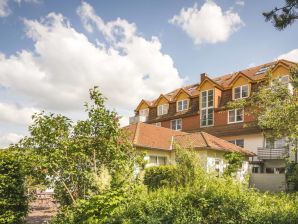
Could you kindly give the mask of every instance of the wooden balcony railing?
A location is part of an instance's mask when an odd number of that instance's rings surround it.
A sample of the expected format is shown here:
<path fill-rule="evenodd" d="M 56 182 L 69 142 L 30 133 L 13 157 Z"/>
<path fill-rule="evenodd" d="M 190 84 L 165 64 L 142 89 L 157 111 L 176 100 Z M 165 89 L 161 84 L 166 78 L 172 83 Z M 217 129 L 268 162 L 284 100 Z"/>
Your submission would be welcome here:
<path fill-rule="evenodd" d="M 262 148 L 258 148 L 258 152 L 257 155 L 258 159 L 263 160 L 278 159 L 282 159 L 288 156 L 289 152 L 290 151 L 286 148 L 272 149 Z"/>

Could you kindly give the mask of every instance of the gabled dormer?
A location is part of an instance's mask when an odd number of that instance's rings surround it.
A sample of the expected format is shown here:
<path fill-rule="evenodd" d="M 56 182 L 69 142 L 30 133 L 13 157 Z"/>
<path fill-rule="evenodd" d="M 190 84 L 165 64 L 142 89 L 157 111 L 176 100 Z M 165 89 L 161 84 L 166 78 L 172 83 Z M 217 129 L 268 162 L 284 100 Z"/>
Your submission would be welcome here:
<path fill-rule="evenodd" d="M 279 81 L 284 84 L 288 84 L 289 83 L 291 79 L 290 74 L 290 70 L 291 68 L 286 64 L 281 61 L 274 66 L 270 72 L 270 80 L 269 80 L 271 84 L 275 81 Z"/>
<path fill-rule="evenodd" d="M 173 99 L 175 102 L 176 100 L 176 111 L 179 112 L 188 110 L 190 105 L 190 95 L 187 91 L 182 88 L 176 93 L 176 94 Z"/>
<path fill-rule="evenodd" d="M 149 108 L 150 106 L 148 102 L 143 99 L 139 104 L 137 108 L 135 110 L 136 114 L 141 116 L 148 117 L 149 113 Z"/>
<path fill-rule="evenodd" d="M 250 96 L 251 91 L 251 87 L 252 79 L 247 76 L 244 73 L 240 72 L 236 74 L 236 75 L 232 80 L 230 84 L 230 85 L 232 89 L 232 99 L 234 100 L 246 98 Z"/>
<path fill-rule="evenodd" d="M 169 104 L 169 100 L 165 95 L 161 94 L 157 100 L 155 102 L 153 106 L 156 107 L 157 107 L 157 116 L 160 116 L 168 114 Z"/>

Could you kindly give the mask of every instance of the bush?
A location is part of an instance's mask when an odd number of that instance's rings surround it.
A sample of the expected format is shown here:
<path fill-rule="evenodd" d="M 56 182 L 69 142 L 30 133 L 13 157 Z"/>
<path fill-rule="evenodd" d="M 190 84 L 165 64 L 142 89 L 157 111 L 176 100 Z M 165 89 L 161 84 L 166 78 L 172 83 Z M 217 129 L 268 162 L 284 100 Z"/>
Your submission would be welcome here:
<path fill-rule="evenodd" d="M 169 186 L 167 187 L 176 186 L 177 182 L 178 182 L 177 167 L 172 165 L 167 165 L 165 166 L 158 166 L 150 167 L 145 170 L 144 183 L 151 190 L 153 190 L 159 188 Z"/>
<path fill-rule="evenodd" d="M 21 223 L 23 219 L 27 213 L 28 209 L 28 199 L 26 195 L 25 180 L 25 175 L 22 168 L 21 163 L 17 159 L 16 155 L 12 151 L 4 150 L 0 150 L 0 223 L 4 223 L 8 224 L 11 223 L 15 224 L 17 223 Z"/>

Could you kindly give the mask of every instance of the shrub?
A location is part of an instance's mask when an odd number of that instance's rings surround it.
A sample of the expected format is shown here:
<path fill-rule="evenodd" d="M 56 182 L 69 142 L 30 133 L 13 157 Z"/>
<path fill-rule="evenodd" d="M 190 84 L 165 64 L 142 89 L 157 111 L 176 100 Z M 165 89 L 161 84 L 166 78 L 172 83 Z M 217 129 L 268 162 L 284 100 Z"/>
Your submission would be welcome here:
<path fill-rule="evenodd" d="M 168 186 L 168 187 L 175 186 L 176 186 L 177 182 L 178 182 L 177 167 L 173 165 L 168 165 L 164 166 L 158 166 L 150 167 L 145 170 L 144 183 L 148 188 L 152 190 L 163 187 Z"/>
<path fill-rule="evenodd" d="M 17 159 L 16 155 L 12 151 L 4 150 L 0 150 L 0 223 L 15 223 L 21 223 L 28 210 L 28 200 L 26 195 L 25 180 L 25 175 L 22 168 L 21 163 Z"/>

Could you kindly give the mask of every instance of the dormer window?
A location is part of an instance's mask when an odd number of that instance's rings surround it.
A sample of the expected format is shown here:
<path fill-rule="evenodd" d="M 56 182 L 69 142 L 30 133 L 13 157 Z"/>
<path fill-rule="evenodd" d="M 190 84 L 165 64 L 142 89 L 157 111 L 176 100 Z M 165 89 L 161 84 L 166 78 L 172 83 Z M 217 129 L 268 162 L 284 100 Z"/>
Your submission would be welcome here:
<path fill-rule="evenodd" d="M 201 108 L 200 106 L 201 111 L 200 113 L 201 127 L 212 126 L 214 123 L 214 90 L 212 89 L 210 90 L 202 91 L 201 94 Z"/>
<path fill-rule="evenodd" d="M 157 109 L 157 115 L 159 116 L 164 115 L 168 113 L 168 109 L 169 105 L 167 104 L 161 104 L 163 105 L 159 105 Z"/>
<path fill-rule="evenodd" d="M 177 111 L 180 112 L 178 111 L 183 111 L 188 109 L 188 99 L 183 100 L 177 101 Z"/>
<path fill-rule="evenodd" d="M 233 99 L 236 99 L 247 98 L 249 94 L 249 89 L 248 85 L 241 85 L 243 86 L 235 87 L 233 90 Z"/>
<path fill-rule="evenodd" d="M 148 117 L 149 113 L 149 108 L 145 108 L 147 109 L 142 109 L 139 111 L 139 115 L 141 116 Z"/>

